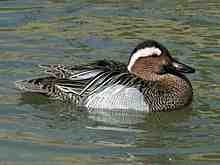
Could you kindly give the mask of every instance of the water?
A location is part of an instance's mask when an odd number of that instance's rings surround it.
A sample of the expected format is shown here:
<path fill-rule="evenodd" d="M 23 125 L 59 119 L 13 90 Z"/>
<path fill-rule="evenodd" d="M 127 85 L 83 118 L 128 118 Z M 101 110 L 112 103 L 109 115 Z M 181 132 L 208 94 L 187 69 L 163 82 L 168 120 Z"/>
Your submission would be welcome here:
<path fill-rule="evenodd" d="M 196 164 L 200 165 L 207 164 L 220 164 L 220 46 L 220 2 L 216 0 L 207 1 L 203 0 L 164 0 L 148 1 L 134 0 L 122 1 L 107 0 L 103 1 L 97 0 L 92 1 L 88 0 L 0 0 L 0 147 L 0 164 L 88 164 L 154 164 L 158 165 L 169 164 Z M 142 114 L 106 113 L 92 114 L 76 111 L 73 106 L 49 100 L 42 96 L 29 94 L 21 94 L 14 86 L 13 81 L 42 74 L 37 67 L 37 64 L 57 63 L 76 64 L 104 58 L 127 62 L 130 52 L 136 44 L 145 39 L 154 39 L 162 43 L 169 48 L 173 56 L 197 69 L 196 73 L 188 76 L 192 82 L 194 90 L 194 97 L 192 111 L 187 111 L 153 114 Z"/>

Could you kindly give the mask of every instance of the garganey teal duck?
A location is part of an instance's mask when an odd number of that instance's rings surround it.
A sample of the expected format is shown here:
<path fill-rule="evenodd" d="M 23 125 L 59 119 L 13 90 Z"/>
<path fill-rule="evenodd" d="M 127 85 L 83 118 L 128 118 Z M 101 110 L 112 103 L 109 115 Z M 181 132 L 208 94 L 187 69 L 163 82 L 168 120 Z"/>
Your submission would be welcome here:
<path fill-rule="evenodd" d="M 172 57 L 169 52 L 164 46 L 157 42 L 152 40 L 148 40 L 139 44 L 132 52 L 129 61 L 127 65 L 123 63 L 110 60 L 102 60 L 84 65 L 63 65 L 59 64 L 49 65 L 40 65 L 41 68 L 44 68 L 48 76 L 44 77 L 26 80 L 20 80 L 15 83 L 18 88 L 26 92 L 33 92 L 40 93 L 53 98 L 69 101 L 77 105 L 86 107 L 91 111 L 94 109 L 102 109 L 113 110 L 117 109 L 143 111 L 150 112 L 175 110 L 180 109 L 190 104 L 193 94 L 191 83 L 183 73 L 195 73 L 194 69 L 184 64 L 179 62 Z"/>

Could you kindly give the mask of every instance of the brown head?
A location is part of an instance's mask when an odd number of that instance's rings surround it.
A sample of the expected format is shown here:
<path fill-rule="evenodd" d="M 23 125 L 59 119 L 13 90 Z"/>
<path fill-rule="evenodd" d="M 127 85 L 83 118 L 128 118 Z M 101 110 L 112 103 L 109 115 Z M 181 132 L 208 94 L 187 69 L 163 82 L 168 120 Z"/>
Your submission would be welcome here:
<path fill-rule="evenodd" d="M 171 56 L 169 52 L 164 46 L 153 40 L 147 40 L 137 45 L 137 47 L 132 51 L 128 65 L 128 71 L 133 74 L 146 80 L 150 80 L 154 81 L 160 79 L 162 75 L 167 74 L 180 75 L 183 73 L 194 73 L 195 71 L 196 70 L 184 64 L 179 62 L 173 58 Z"/>

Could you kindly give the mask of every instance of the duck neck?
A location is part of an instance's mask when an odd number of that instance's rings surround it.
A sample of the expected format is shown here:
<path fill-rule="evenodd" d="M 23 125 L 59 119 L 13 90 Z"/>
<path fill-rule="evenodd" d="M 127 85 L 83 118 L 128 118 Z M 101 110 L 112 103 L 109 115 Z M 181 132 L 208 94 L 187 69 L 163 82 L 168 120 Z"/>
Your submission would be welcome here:
<path fill-rule="evenodd" d="M 138 77 L 139 77 L 144 80 L 151 81 L 158 81 L 163 78 L 163 75 L 156 74 L 154 73 L 149 69 L 140 70 L 140 71 L 136 69 L 135 72 L 133 70 L 129 71 L 131 73 L 137 76 Z"/>

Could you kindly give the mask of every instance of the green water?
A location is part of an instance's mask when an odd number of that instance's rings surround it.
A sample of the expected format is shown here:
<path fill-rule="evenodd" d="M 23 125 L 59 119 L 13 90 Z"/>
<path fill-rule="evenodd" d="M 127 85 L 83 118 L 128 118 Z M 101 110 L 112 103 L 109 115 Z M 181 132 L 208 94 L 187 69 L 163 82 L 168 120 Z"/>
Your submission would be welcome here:
<path fill-rule="evenodd" d="M 174 164 L 189 165 L 187 164 L 209 165 L 220 164 L 220 45 L 220 0 L 157 0 L 153 1 L 133 0 L 38 0 L 0 0 L 0 164 L 90 164 L 135 164 L 139 165 L 146 164 L 155 165 Z M 66 105 L 56 101 L 54 102 L 41 96 L 29 94 L 24 95 L 14 88 L 13 81 L 35 76 L 42 75 L 36 64 L 59 63 L 77 64 L 104 58 L 127 62 L 130 52 L 136 44 L 145 39 L 154 39 L 164 44 L 176 58 L 196 68 L 197 72 L 188 76 L 192 83 L 194 90 L 194 96 L 192 111 L 187 111 L 153 114 L 135 114 L 109 113 L 91 114 L 76 111 L 71 105 Z"/>

